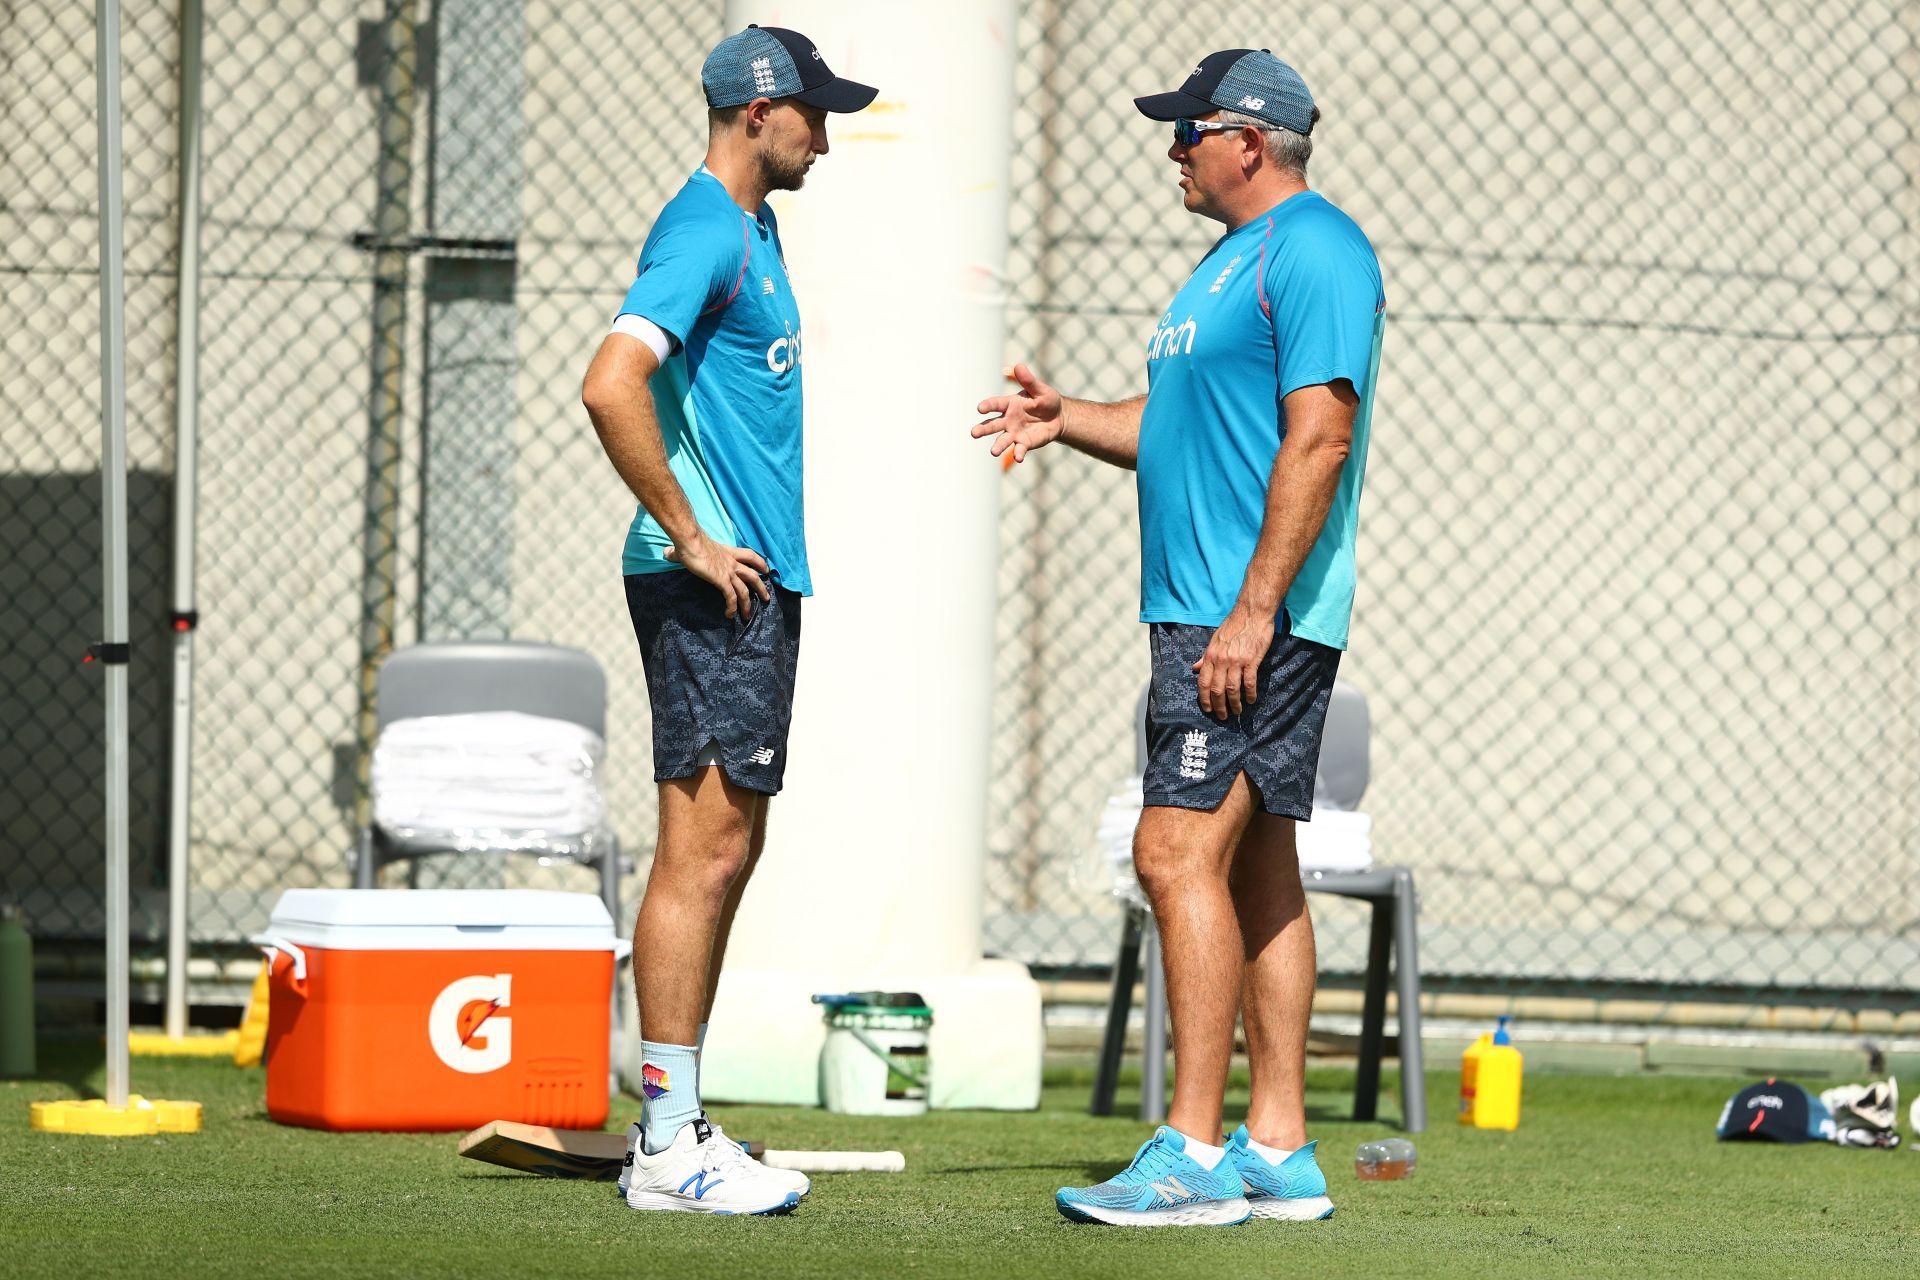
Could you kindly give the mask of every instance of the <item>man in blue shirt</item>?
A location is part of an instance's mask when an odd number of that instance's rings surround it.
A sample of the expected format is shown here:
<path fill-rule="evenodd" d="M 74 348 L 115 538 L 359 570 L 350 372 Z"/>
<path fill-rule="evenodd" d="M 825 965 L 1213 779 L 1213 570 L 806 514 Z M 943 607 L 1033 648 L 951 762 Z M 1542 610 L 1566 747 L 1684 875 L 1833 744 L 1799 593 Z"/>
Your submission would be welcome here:
<path fill-rule="evenodd" d="M 1304 1047 L 1315 977 L 1313 937 L 1294 844 L 1294 821 L 1308 820 L 1326 710 L 1353 603 L 1356 521 L 1384 313 L 1379 267 L 1370 243 L 1349 217 L 1305 185 L 1317 108 L 1297 72 L 1266 50 L 1230 49 L 1207 56 L 1178 91 L 1135 99 L 1143 115 L 1175 124 L 1172 148 L 1185 208 L 1227 227 L 1146 337 L 1148 395 L 1110 405 L 1064 398 L 1021 364 L 1009 372 L 1020 390 L 983 401 L 975 433 L 1016 459 L 1054 440 L 1136 473 L 1142 536 L 1142 621 L 1151 624 L 1152 679 L 1147 724 L 1150 751 L 1134 860 L 1161 933 L 1178 1070 L 1168 1122 L 1109 1183 L 1060 1191 L 1056 1204 L 1068 1218 L 1134 1225 L 1231 1224 L 1251 1217 L 1300 1220 L 1327 1217 L 1334 1211 L 1303 1126 Z M 1246 1125 L 1220 1146 L 1222 1098 L 1238 1011 L 1243 1011 L 1254 1088 Z"/>
<path fill-rule="evenodd" d="M 659 839 L 634 934 L 634 969 L 643 1037 L 643 1120 L 631 1127 L 622 1191 L 633 1208 L 740 1214 L 788 1212 L 809 1189 L 804 1176 L 762 1167 L 705 1118 L 699 1099 L 699 1053 L 733 917 L 764 840 L 768 798 L 779 791 L 786 761 L 803 598 L 811 593 L 802 508 L 802 331 L 767 193 L 801 188 L 815 159 L 827 153 L 826 116 L 866 108 L 877 91 L 834 76 L 811 41 L 790 30 L 752 26 L 721 41 L 702 66 L 710 133 L 705 162 L 657 218 L 642 250 L 636 278 L 584 381 L 583 399 L 608 457 L 639 501 L 622 554 L 626 593 L 647 676 L 660 811 Z"/>

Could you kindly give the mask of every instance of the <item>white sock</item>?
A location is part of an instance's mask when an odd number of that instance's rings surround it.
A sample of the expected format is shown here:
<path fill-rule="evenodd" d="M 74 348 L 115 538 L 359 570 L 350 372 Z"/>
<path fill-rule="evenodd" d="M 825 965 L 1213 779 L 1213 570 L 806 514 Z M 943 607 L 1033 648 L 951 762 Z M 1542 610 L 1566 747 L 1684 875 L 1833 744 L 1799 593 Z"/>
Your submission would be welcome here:
<path fill-rule="evenodd" d="M 1183 1135 L 1185 1142 L 1185 1154 L 1210 1172 L 1216 1168 L 1225 1155 L 1226 1147 L 1204 1144 L 1191 1137 Z"/>
<path fill-rule="evenodd" d="M 1246 1144 L 1248 1149 L 1259 1155 L 1271 1164 L 1278 1164 L 1293 1154 L 1291 1150 L 1271 1147 L 1250 1138 Z"/>
<path fill-rule="evenodd" d="M 704 1041 L 706 1037 L 708 1029 L 708 1023 L 704 1021 L 698 1024 L 697 1033 L 695 1041 L 695 1045 L 696 1053 L 702 1052 L 704 1048 Z"/>

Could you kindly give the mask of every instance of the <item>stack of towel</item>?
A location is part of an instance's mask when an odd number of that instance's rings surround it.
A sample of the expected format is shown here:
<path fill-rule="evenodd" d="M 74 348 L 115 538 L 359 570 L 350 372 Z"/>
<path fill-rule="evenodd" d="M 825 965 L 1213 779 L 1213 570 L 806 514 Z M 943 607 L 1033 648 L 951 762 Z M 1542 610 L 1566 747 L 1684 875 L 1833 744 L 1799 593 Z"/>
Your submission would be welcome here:
<path fill-rule="evenodd" d="M 386 725 L 374 750 L 371 781 L 374 819 L 384 830 L 401 839 L 426 839 L 457 850 L 567 851 L 604 830 L 608 810 L 596 779 L 605 753 L 602 739 L 581 725 L 512 711 L 408 718 Z"/>

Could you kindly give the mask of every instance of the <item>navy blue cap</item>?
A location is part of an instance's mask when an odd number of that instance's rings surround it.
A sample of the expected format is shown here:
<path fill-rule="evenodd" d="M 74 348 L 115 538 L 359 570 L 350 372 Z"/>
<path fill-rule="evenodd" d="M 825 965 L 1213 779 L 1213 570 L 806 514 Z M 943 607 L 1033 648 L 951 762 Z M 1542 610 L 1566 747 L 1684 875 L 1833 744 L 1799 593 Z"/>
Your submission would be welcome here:
<path fill-rule="evenodd" d="M 1203 116 L 1219 109 L 1237 111 L 1306 136 L 1311 131 L 1314 102 L 1300 74 L 1268 50 L 1233 49 L 1207 54 L 1178 91 L 1135 98 L 1136 107 L 1150 119 L 1167 121 Z"/>
<path fill-rule="evenodd" d="M 1835 1126 L 1830 1111 L 1821 1100 L 1797 1084 L 1771 1079 L 1739 1089 L 1727 1102 L 1715 1128 L 1720 1141 L 1763 1140 L 1786 1143 L 1833 1140 Z"/>
<path fill-rule="evenodd" d="M 866 108 L 878 94 L 875 88 L 834 76 L 814 44 L 801 34 L 784 28 L 753 25 L 722 40 L 706 58 L 701 73 L 704 93 L 710 108 L 736 107 L 759 98 L 792 97 L 808 105 L 832 112 L 853 112 Z"/>

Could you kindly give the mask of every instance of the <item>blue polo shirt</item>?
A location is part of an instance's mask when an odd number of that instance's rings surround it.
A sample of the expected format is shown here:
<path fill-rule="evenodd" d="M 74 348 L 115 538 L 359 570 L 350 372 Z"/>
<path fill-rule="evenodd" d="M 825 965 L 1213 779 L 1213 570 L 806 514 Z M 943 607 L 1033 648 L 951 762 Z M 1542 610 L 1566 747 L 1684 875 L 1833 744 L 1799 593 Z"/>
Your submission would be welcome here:
<path fill-rule="evenodd" d="M 1302 191 L 1220 239 L 1182 287 L 1147 341 L 1149 392 L 1142 416 L 1136 474 L 1142 533 L 1142 621 L 1219 626 L 1234 606 L 1259 537 L 1274 459 L 1286 432 L 1283 397 L 1303 387 L 1348 379 L 1359 397 L 1351 449 L 1322 532 L 1283 600 L 1294 634 L 1344 650 L 1354 592 L 1354 545 L 1384 316 L 1380 269 L 1371 244 L 1348 216 L 1317 193 Z"/>
<path fill-rule="evenodd" d="M 676 339 L 677 346 L 649 383 L 671 467 L 703 531 L 717 542 L 750 548 L 768 561 L 773 581 L 804 596 L 812 593 L 804 538 L 800 319 L 789 282 L 774 214 L 765 204 L 752 216 L 736 205 L 721 182 L 702 167 L 661 211 L 643 247 L 636 277 L 619 312 L 644 317 Z M 629 529 L 623 555 L 623 573 L 653 573 L 681 568 L 663 554 L 673 544 L 657 521 L 640 506 Z"/>

